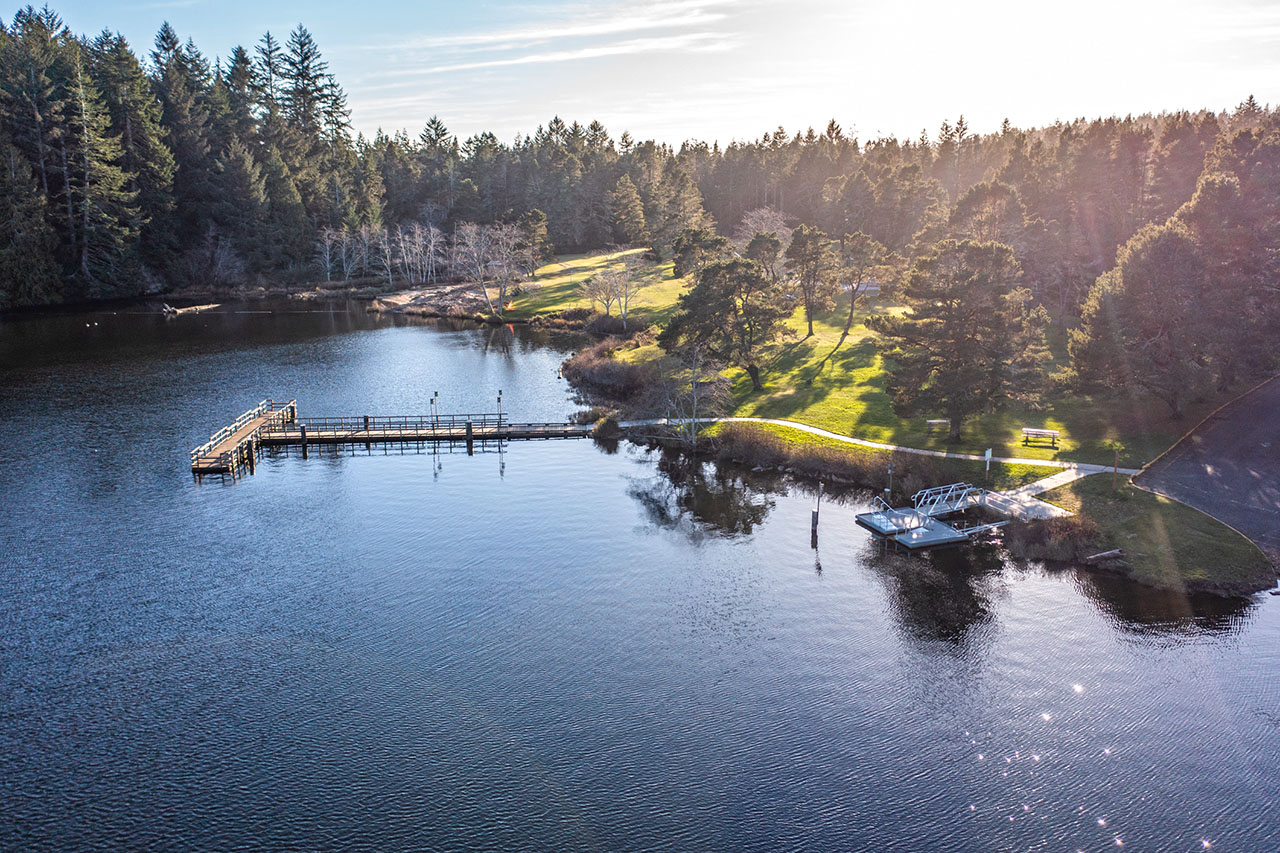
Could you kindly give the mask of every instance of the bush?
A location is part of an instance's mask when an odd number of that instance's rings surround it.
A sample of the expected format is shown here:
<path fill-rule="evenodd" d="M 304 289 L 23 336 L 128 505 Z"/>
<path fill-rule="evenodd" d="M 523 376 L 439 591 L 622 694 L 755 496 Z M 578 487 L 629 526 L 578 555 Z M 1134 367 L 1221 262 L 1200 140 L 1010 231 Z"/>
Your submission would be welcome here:
<path fill-rule="evenodd" d="M 621 428 L 617 419 L 613 415 L 609 415 L 596 422 L 592 432 L 592 437 L 598 439 L 615 439 L 621 435 Z"/>
<path fill-rule="evenodd" d="M 1074 515 L 1069 517 L 1035 520 L 1022 524 L 1014 524 L 1006 528 L 1004 539 L 1009 552 L 1016 558 L 1027 560 L 1042 560 L 1079 563 L 1101 548 L 1101 532 L 1094 521 L 1082 515 Z"/>
<path fill-rule="evenodd" d="M 570 419 L 572 423 L 579 424 L 593 424 L 598 422 L 604 418 L 614 414 L 611 410 L 596 406 L 593 406 L 587 409 L 579 411 L 573 414 Z"/>
<path fill-rule="evenodd" d="M 585 331 L 592 334 L 614 336 L 624 334 L 626 330 L 625 323 L 621 318 L 606 314 L 597 314 L 585 325 Z"/>
<path fill-rule="evenodd" d="M 621 401 L 629 400 L 650 384 L 652 377 L 652 369 L 646 365 L 640 365 L 614 360 L 609 356 L 621 344 L 617 338 L 607 338 L 573 355 L 562 364 L 562 374 L 576 388 L 591 394 L 601 395 L 610 400 Z"/>

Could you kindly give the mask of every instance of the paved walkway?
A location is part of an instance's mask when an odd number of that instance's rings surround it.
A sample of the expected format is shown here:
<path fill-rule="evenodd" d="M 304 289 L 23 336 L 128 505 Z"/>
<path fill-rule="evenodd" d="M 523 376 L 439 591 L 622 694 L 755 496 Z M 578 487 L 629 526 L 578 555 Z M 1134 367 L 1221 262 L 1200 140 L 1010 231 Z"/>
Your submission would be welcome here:
<path fill-rule="evenodd" d="M 991 461 L 1009 464 L 1029 465 L 1063 469 L 1058 473 L 1009 491 L 989 493 L 983 502 L 991 509 L 1021 520 L 1052 518 L 1073 515 L 1070 511 L 1040 500 L 1034 496 L 1090 475 L 1114 471 L 1111 466 L 1027 458 L 993 456 Z M 720 422 L 761 423 L 779 425 L 853 445 L 884 451 L 974 461 L 985 461 L 985 456 L 914 448 L 866 440 L 843 435 L 809 425 L 786 420 L 748 417 L 727 417 L 708 420 Z M 622 422 L 623 427 L 669 424 L 667 418 Z M 1119 468 L 1119 473 L 1130 475 L 1137 474 L 1139 469 Z"/>
<path fill-rule="evenodd" d="M 1280 377 L 1275 377 L 1215 412 L 1166 453 L 1149 465 L 1136 479 L 1138 483 L 1205 512 L 1245 534 L 1280 566 Z"/>

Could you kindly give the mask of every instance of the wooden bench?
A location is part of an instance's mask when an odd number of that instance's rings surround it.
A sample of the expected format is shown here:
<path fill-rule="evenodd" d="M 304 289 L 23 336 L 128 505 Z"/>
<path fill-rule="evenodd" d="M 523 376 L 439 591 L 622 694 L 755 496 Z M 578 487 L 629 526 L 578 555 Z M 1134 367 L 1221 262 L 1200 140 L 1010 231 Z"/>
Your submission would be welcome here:
<path fill-rule="evenodd" d="M 930 419 L 926 421 L 927 432 L 932 432 L 936 430 L 940 430 L 949 431 L 950 427 L 950 419 Z"/>
<path fill-rule="evenodd" d="M 1052 447 L 1056 448 L 1060 431 L 1048 429 L 1028 428 L 1024 427 L 1021 431 L 1023 436 L 1022 445 L 1029 446 L 1033 440 L 1040 440 L 1047 439 Z"/>

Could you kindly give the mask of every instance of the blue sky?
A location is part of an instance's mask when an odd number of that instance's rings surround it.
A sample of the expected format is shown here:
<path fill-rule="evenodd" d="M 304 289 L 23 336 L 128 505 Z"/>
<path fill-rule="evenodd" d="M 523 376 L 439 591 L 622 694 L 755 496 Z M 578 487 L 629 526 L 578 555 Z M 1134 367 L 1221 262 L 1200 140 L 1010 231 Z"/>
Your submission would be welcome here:
<path fill-rule="evenodd" d="M 613 132 L 677 143 L 685 139 L 752 139 L 776 127 L 821 129 L 831 117 L 863 138 L 885 134 L 912 137 L 962 113 L 977 131 L 994 130 L 1005 116 L 1022 126 L 1069 118 L 1189 108 L 1229 109 L 1252 92 L 1261 102 L 1280 103 L 1280 3 L 1251 0 L 1076 0 L 1070 4 L 1015 0 L 789 0 L 633 0 L 629 2 L 415 2 L 409 0 L 321 3 L 226 0 L 72 0 L 50 3 L 77 34 L 118 29 L 142 53 L 165 19 L 211 57 L 227 55 L 236 43 L 251 47 L 267 29 L 282 40 L 299 21 L 309 28 L 349 96 L 354 129 L 370 134 L 378 128 L 419 130 L 433 113 L 463 137 L 487 129 L 508 141 L 557 115 L 584 123 L 598 118 Z"/>

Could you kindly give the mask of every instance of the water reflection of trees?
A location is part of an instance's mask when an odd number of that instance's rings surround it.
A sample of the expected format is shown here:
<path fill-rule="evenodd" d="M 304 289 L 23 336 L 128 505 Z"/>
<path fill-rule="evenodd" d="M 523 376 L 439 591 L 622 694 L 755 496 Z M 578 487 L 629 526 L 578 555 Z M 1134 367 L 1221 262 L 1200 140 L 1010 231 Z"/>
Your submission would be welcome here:
<path fill-rule="evenodd" d="M 984 627 L 993 622 L 997 602 L 1005 593 L 1006 585 L 1002 573 L 1004 563 L 998 550 L 990 546 L 978 545 L 970 548 L 941 550 L 921 555 L 877 554 L 869 560 L 869 566 L 885 582 L 892 615 L 910 638 L 946 642 L 961 647 L 968 646 Z"/>
<path fill-rule="evenodd" d="M 1198 633 L 1228 633 L 1238 631 L 1243 627 L 1255 605 L 1250 598 L 1226 598 L 1144 586 L 1121 576 L 1080 569 L 1074 570 L 1076 586 L 1084 595 L 1097 604 L 1108 620 L 1118 628 L 1133 633 L 1145 635 L 1182 635 Z"/>
<path fill-rule="evenodd" d="M 687 458 L 677 453 L 656 451 L 655 476 L 635 479 L 627 491 L 641 506 L 652 523 L 659 528 L 682 531 L 695 540 L 706 535 L 729 537 L 748 535 L 763 522 L 775 504 L 770 493 L 777 490 L 776 478 L 757 478 L 742 470 Z"/>

